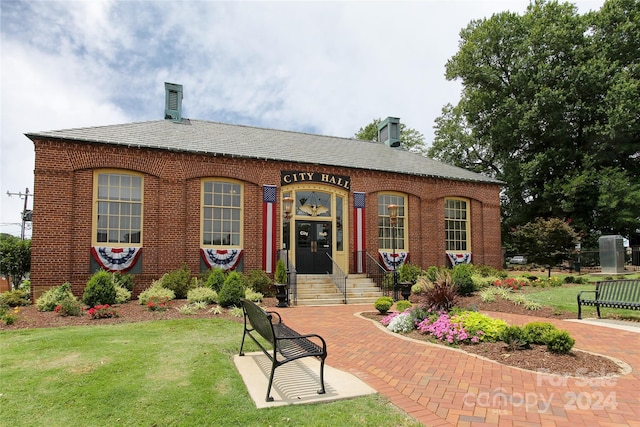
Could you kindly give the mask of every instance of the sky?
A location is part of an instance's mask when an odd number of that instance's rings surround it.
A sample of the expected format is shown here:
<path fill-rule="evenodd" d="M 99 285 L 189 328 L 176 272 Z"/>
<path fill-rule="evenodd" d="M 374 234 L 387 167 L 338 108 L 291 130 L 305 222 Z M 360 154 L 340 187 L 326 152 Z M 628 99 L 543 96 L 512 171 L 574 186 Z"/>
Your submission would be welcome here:
<path fill-rule="evenodd" d="M 447 103 L 457 104 L 462 84 L 445 79 L 445 64 L 458 52 L 459 34 L 471 21 L 509 10 L 523 15 L 530 0 L 324 1 L 259 2 L 185 1 L 22 1 L 0 0 L 0 135 L 0 233 L 21 235 L 21 214 L 26 200 L 10 193 L 33 193 L 34 146 L 24 133 L 164 119 L 164 81 L 184 85 L 183 117 L 349 138 L 375 118 L 399 117 L 403 124 L 422 133 L 428 146 L 433 139 L 433 123 Z M 604 0 L 572 1 L 581 13 L 600 9 Z M 28 210 L 38 194 L 28 197 Z M 28 222 L 24 235 L 30 239 L 31 230 Z"/>

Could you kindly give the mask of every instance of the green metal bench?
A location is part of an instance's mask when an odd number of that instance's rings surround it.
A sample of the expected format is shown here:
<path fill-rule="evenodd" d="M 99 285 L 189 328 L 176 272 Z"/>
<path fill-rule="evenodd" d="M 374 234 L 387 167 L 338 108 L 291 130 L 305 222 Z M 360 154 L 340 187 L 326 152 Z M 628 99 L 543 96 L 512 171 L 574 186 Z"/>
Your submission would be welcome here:
<path fill-rule="evenodd" d="M 597 311 L 598 318 L 601 318 L 600 307 L 640 310 L 640 280 L 611 280 L 597 282 L 595 290 L 585 291 L 579 292 L 577 296 L 578 308 L 578 319 L 581 319 L 581 309 L 582 305 L 595 306 Z M 594 299 L 583 299 L 582 295 L 587 293 L 595 293 Z"/>
<path fill-rule="evenodd" d="M 320 394 L 325 394 L 324 375 L 324 365 L 327 355 L 326 344 L 323 338 L 316 334 L 300 334 L 282 323 L 281 315 L 274 311 L 266 311 L 247 299 L 241 299 L 244 316 L 244 331 L 239 355 L 244 356 L 243 347 L 247 335 L 257 344 L 267 357 L 271 360 L 272 364 L 266 398 L 267 402 L 274 401 L 270 394 L 276 368 L 286 363 L 305 357 L 317 357 L 320 361 L 320 381 L 321 389 L 316 392 Z M 273 349 L 267 349 L 257 338 L 254 333 L 258 334 L 270 344 Z M 274 315 L 277 319 L 274 324 Z"/>

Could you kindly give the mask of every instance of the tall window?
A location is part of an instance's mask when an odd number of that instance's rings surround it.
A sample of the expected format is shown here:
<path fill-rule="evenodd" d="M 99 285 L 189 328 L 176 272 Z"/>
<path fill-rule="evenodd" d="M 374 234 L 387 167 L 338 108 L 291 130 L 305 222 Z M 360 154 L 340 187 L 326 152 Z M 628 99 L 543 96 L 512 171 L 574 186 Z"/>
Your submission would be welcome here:
<path fill-rule="evenodd" d="M 469 242 L 469 227 L 468 202 L 463 199 L 450 199 L 445 199 L 445 233 L 446 251 L 468 252 L 470 247 Z"/>
<path fill-rule="evenodd" d="M 379 249 L 391 250 L 395 247 L 396 250 L 406 250 L 405 240 L 406 208 L 405 196 L 395 194 L 380 194 L 378 197 L 378 235 Z M 392 204 L 398 205 L 397 222 L 395 229 L 392 227 L 388 207 Z M 395 244 L 394 242 L 395 235 Z"/>
<path fill-rule="evenodd" d="M 97 171 L 94 176 L 96 184 L 94 188 L 95 224 L 95 244 L 115 245 L 126 244 L 137 246 L 142 244 L 142 209 L 143 179 L 141 175 L 122 172 L 106 172 Z"/>
<path fill-rule="evenodd" d="M 242 220 L 242 187 L 240 183 L 213 180 L 203 181 L 202 192 L 202 244 L 206 246 L 218 246 L 241 247 Z"/>

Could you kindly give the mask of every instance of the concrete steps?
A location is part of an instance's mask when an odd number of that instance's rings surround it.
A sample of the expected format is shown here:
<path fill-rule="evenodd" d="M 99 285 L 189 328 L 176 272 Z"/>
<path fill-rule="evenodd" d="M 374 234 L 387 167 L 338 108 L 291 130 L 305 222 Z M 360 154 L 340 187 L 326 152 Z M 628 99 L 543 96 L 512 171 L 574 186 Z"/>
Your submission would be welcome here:
<path fill-rule="evenodd" d="M 337 288 L 328 275 L 297 275 L 297 305 L 326 305 L 345 304 L 344 296 Z M 383 294 L 380 290 L 366 275 L 352 274 L 346 280 L 346 285 L 347 293 L 346 298 L 348 304 L 372 304 Z"/>

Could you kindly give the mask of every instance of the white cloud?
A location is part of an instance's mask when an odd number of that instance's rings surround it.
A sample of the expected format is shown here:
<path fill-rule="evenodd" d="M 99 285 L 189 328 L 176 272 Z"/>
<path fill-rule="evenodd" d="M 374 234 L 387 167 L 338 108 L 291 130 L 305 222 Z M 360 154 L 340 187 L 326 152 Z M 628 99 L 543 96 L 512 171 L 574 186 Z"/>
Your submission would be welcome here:
<path fill-rule="evenodd" d="M 528 0 L 476 1 L 437 0 L 414 2 L 129 2 L 107 1 L 68 2 L 44 1 L 0 2 L 1 32 L 2 135 L 0 184 L 1 223 L 19 223 L 23 202 L 5 194 L 33 188 L 34 147 L 23 133 L 163 118 L 164 80 L 185 85 L 184 110 L 187 117 L 349 137 L 373 119 L 394 115 L 432 140 L 432 125 L 445 103 L 458 101 L 460 84 L 444 80 L 444 63 L 457 52 L 459 31 L 473 19 L 483 18 L 507 9 L 520 13 L 525 12 Z M 580 13 L 599 8 L 603 1 L 579 1 Z M 15 226 L 3 226 L 0 231 L 16 234 Z"/>

